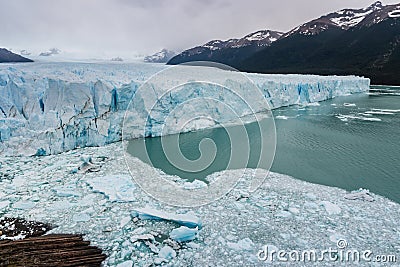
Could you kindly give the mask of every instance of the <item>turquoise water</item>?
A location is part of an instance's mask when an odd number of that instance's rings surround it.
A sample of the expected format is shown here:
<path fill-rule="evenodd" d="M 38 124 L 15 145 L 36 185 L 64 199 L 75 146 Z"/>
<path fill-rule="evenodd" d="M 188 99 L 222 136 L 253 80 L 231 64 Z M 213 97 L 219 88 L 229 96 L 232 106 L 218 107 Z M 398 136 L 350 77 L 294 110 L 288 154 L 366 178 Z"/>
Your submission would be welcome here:
<path fill-rule="evenodd" d="M 352 190 L 362 187 L 400 203 L 400 90 L 395 87 L 373 87 L 370 94 L 362 94 L 340 97 L 319 103 L 319 106 L 309 106 L 305 107 L 295 106 L 281 108 L 274 111 L 277 135 L 277 144 L 275 157 L 271 170 L 277 172 L 287 174 L 302 180 Z M 160 138 L 149 138 L 130 141 L 129 152 L 145 161 L 144 152 L 137 148 L 139 144 L 145 142 L 147 151 L 152 164 L 169 174 L 174 174 L 189 180 L 202 179 L 207 175 L 217 171 L 225 169 L 229 160 L 230 146 L 224 129 L 213 129 L 191 133 L 181 134 L 179 142 L 183 154 L 188 158 L 193 160 L 199 158 L 200 154 L 198 147 L 200 141 L 205 138 L 213 139 L 217 147 L 217 155 L 211 166 L 202 172 L 192 173 L 183 172 L 171 165 L 162 152 L 160 144 Z M 250 136 L 252 151 L 248 167 L 256 166 L 256 159 L 259 154 L 260 140 L 257 124 L 248 124 L 246 128 Z"/>

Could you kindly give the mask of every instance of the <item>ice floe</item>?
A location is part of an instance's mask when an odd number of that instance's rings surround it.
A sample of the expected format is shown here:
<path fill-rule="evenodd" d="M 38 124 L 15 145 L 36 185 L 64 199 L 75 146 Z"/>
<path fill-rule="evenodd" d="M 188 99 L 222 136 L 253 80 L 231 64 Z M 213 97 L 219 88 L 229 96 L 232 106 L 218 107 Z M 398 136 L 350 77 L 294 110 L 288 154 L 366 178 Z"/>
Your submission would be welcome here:
<path fill-rule="evenodd" d="M 337 205 L 328 201 L 321 201 L 320 204 L 321 205 L 325 208 L 326 212 L 330 215 L 339 214 L 341 213 L 341 208 Z"/>
<path fill-rule="evenodd" d="M 200 227 L 201 229 L 202 223 L 200 219 L 200 218 L 196 216 L 193 212 L 189 212 L 182 214 L 180 214 L 170 213 L 154 209 L 150 207 L 146 207 L 144 208 L 140 208 L 136 209 L 131 213 L 133 217 L 138 217 L 143 220 L 165 220 L 174 222 L 181 225 L 194 228 L 195 227 Z"/>
<path fill-rule="evenodd" d="M 352 191 L 352 192 L 345 195 L 344 198 L 351 200 L 360 200 L 372 202 L 374 201 L 374 198 L 369 191 L 370 190 L 364 189 L 358 189 L 360 190 Z"/>
<path fill-rule="evenodd" d="M 175 229 L 171 231 L 170 235 L 169 233 L 170 238 L 174 240 L 179 242 L 183 242 L 190 241 L 195 239 L 198 232 L 198 228 L 189 228 L 185 226 L 181 226 L 181 227 Z"/>
<path fill-rule="evenodd" d="M 130 175 L 108 175 L 106 176 L 100 176 L 93 178 L 87 180 L 87 182 L 94 191 L 95 192 L 103 193 L 105 195 L 112 201 L 121 202 L 127 202 L 135 200 L 134 191 L 137 188 L 134 184 Z"/>

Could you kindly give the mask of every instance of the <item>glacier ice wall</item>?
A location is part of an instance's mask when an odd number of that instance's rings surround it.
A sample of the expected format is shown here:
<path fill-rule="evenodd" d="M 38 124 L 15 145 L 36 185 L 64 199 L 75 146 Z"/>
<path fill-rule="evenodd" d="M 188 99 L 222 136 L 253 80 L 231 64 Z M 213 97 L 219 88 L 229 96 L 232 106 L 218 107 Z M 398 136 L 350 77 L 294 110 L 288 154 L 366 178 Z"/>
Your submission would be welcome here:
<path fill-rule="evenodd" d="M 100 146 L 121 140 L 122 136 L 122 124 L 124 115 L 130 101 L 141 84 L 152 75 L 166 67 L 161 65 L 144 64 L 92 63 L 34 63 L 29 65 L 15 64 L 7 64 L 0 66 L 0 150 L 3 155 L 43 155 L 54 154 L 80 147 L 93 146 Z M 260 90 L 273 108 L 297 104 L 303 104 L 326 100 L 338 96 L 354 93 L 364 92 L 369 89 L 369 79 L 352 76 L 276 75 L 247 74 Z M 161 135 L 160 129 L 156 127 L 145 134 L 155 136 Z M 166 113 L 174 107 L 167 104 L 164 108 Z"/>

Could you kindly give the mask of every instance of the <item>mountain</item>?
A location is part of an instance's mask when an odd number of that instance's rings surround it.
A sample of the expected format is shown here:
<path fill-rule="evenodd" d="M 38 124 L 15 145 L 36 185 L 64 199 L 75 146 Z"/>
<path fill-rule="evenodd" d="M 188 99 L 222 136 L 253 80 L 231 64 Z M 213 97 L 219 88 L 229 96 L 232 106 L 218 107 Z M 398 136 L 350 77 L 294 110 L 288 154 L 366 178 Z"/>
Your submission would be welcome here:
<path fill-rule="evenodd" d="M 234 63 L 242 60 L 249 56 L 249 55 L 261 50 L 270 45 L 281 37 L 283 33 L 269 30 L 262 30 L 250 34 L 240 39 L 231 39 L 224 41 L 218 40 L 214 40 L 202 45 L 184 51 L 180 54 L 172 58 L 167 64 L 178 64 L 193 61 L 213 61 L 223 63 L 229 65 L 234 65 Z"/>
<path fill-rule="evenodd" d="M 38 55 L 41 56 L 46 56 L 46 57 L 59 54 L 61 51 L 60 49 L 56 48 L 52 48 L 47 51 L 43 52 L 42 52 Z"/>
<path fill-rule="evenodd" d="M 0 48 L 0 63 L 13 62 L 33 62 L 32 60 L 21 56 L 14 53 L 4 48 Z"/>
<path fill-rule="evenodd" d="M 154 63 L 166 63 L 172 58 L 176 55 L 176 52 L 165 49 L 162 49 L 162 50 L 150 56 L 146 56 L 144 59 L 145 62 Z"/>
<path fill-rule="evenodd" d="M 343 75 L 354 74 L 370 77 L 373 84 L 387 84 L 400 85 L 400 16 L 400 4 L 392 5 L 384 5 L 379 1 L 366 8 L 360 9 L 345 9 L 327 14 L 303 24 L 284 34 L 277 32 L 261 31 L 250 34 L 241 39 L 232 39 L 225 41 L 215 40 L 203 45 L 189 49 L 171 59 L 167 64 L 176 64 L 192 61 L 214 61 L 229 65 L 242 71 L 262 73 L 292 73 L 330 75 Z"/>
<path fill-rule="evenodd" d="M 347 30 L 355 26 L 360 24 L 365 25 L 376 23 L 383 20 L 386 16 L 379 16 L 377 11 L 381 11 L 384 7 L 381 2 L 377 1 L 366 9 L 345 9 L 332 13 L 323 16 L 319 18 L 303 24 L 297 27 L 284 35 L 283 37 L 287 37 L 291 35 L 297 34 L 308 35 L 316 35 L 320 33 L 329 29 L 338 29 Z M 365 19 L 368 17 L 367 21 Z"/>
<path fill-rule="evenodd" d="M 336 74 L 341 75 L 352 74 L 368 76 L 374 84 L 387 84 L 400 85 L 400 5 L 393 5 L 383 6 L 381 2 L 377 2 L 367 8 L 363 9 L 346 9 L 323 16 L 302 25 L 289 32 L 268 48 L 253 54 L 240 62 L 235 62 L 235 67 L 243 71 L 266 73 L 292 73 L 329 75 Z"/>

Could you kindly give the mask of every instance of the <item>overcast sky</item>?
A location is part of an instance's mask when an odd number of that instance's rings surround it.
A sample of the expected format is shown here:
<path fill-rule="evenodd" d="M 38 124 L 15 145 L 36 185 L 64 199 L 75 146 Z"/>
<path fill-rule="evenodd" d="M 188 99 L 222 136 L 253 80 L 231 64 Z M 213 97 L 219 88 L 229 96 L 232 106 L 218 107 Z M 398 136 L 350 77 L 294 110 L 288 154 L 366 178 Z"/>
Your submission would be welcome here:
<path fill-rule="evenodd" d="M 63 51 L 93 57 L 110 57 L 114 56 L 131 57 L 138 54 L 148 54 L 166 48 L 178 51 L 201 44 L 213 39 L 226 39 L 240 37 L 260 29 L 269 29 L 283 31 L 288 31 L 300 24 L 327 13 L 345 8 L 362 8 L 370 5 L 373 1 L 367 0 L 244 0 L 84 0 L 69 0 L 65 1 L 45 0 L 0 0 L 0 47 L 12 48 L 14 52 L 25 49 L 37 54 L 55 46 Z M 385 4 L 393 4 L 397 1 L 381 1 Z"/>

